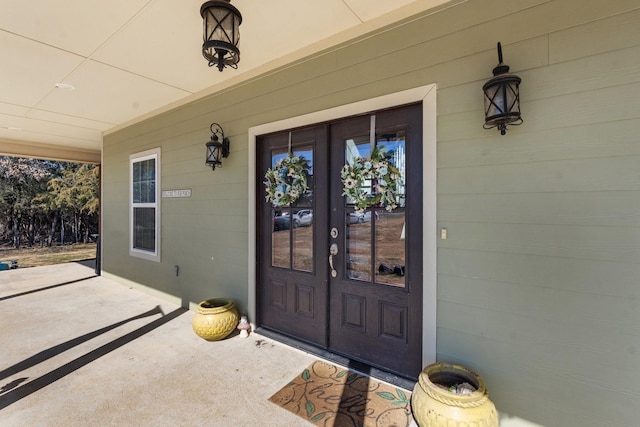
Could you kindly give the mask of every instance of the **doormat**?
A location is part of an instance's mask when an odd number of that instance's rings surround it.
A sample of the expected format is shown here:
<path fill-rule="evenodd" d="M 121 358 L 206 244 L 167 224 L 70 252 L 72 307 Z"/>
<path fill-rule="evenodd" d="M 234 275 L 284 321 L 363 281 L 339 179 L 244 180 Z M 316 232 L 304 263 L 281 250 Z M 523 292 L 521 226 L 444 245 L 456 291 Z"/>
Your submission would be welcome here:
<path fill-rule="evenodd" d="M 269 398 L 270 401 L 318 426 L 327 427 L 344 427 L 348 426 L 369 427 L 402 427 L 409 426 L 413 420 L 410 403 L 411 393 L 396 387 L 322 361 L 316 361 L 279 391 Z"/>

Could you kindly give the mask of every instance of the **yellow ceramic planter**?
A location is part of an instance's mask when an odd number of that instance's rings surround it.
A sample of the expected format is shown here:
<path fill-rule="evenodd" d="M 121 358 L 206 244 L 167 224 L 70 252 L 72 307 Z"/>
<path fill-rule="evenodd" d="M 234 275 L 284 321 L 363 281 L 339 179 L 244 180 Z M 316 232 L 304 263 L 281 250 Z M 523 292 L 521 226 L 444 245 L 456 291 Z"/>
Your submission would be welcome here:
<path fill-rule="evenodd" d="M 419 376 L 419 380 L 415 387 L 411 398 L 413 415 L 417 423 L 421 427 L 498 427 L 499 423 L 496 408 L 490 399 L 484 382 L 478 375 L 462 366 L 448 363 L 435 363 L 424 368 Z M 476 390 L 467 394 L 459 394 L 449 391 L 449 387 L 466 382 L 473 386 Z"/>
<path fill-rule="evenodd" d="M 216 341 L 227 337 L 236 327 L 238 323 L 238 313 L 232 300 L 224 298 L 216 298 L 203 301 L 199 303 L 195 314 L 192 321 L 192 327 L 195 333 L 202 338 L 209 341 Z"/>

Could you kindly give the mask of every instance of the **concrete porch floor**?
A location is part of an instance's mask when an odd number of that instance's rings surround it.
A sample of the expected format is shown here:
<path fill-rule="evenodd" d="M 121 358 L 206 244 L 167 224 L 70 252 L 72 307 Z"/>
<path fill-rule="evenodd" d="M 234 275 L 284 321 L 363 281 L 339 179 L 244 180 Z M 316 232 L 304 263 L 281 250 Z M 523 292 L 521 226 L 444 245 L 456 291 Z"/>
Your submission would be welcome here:
<path fill-rule="evenodd" d="M 0 426 L 234 426 L 309 426 L 313 425 L 268 401 L 270 397 L 315 360 L 316 356 L 255 333 L 244 339 L 237 336 L 211 343 L 196 336 L 191 329 L 192 312 L 122 284 L 94 274 L 93 263 L 69 263 L 60 265 L 20 269 L 0 272 Z M 501 413 L 501 427 L 533 427 L 538 426 Z"/>
<path fill-rule="evenodd" d="M 316 359 L 310 355 L 254 333 L 247 340 L 237 336 L 214 343 L 204 341 L 193 333 L 191 328 L 192 312 L 103 277 L 94 277 L 93 268 L 77 263 L 61 265 L 12 270 L 0 273 L 0 425 L 5 426 L 183 426 L 302 426 L 311 424 L 268 401 L 269 397 Z"/>

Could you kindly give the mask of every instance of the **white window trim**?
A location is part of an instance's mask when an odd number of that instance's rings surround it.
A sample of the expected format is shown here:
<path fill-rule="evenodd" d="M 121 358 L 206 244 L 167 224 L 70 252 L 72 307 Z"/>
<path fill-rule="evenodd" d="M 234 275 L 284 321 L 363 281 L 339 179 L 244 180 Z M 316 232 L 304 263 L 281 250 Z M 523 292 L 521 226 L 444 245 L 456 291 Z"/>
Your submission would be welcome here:
<path fill-rule="evenodd" d="M 423 366 L 436 362 L 437 267 L 436 176 L 436 143 L 437 139 L 436 128 L 437 117 L 436 108 L 437 89 L 434 83 L 357 102 L 257 126 L 250 128 L 248 134 L 248 248 L 249 252 L 248 279 L 248 311 L 249 319 L 256 319 L 256 259 L 257 255 L 256 240 L 257 227 L 254 213 L 256 209 L 256 139 L 258 135 L 314 124 L 420 101 L 423 106 L 423 258 L 423 340 L 422 356 Z"/>
<path fill-rule="evenodd" d="M 128 182 L 129 188 L 129 255 L 157 262 L 160 262 L 161 234 L 160 230 L 161 226 L 161 149 L 157 148 L 129 155 L 129 178 Z M 155 159 L 155 203 L 151 204 L 138 204 L 135 206 L 142 206 L 147 205 L 150 207 L 155 207 L 155 251 L 152 252 L 134 248 L 134 219 L 133 210 L 134 206 L 133 199 L 133 164 L 149 159 Z"/>

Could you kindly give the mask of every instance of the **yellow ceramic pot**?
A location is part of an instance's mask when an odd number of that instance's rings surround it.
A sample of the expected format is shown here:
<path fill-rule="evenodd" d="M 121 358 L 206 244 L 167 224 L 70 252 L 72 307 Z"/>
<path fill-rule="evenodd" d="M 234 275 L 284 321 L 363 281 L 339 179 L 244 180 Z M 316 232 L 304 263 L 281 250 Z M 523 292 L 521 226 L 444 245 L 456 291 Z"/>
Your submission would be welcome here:
<path fill-rule="evenodd" d="M 423 368 L 411 397 L 413 416 L 420 427 L 499 427 L 498 415 L 494 404 L 489 398 L 487 390 L 483 380 L 475 373 L 462 366 L 448 363 L 436 363 Z M 450 388 L 463 383 L 469 383 L 476 390 L 465 394 L 460 394 L 450 391 Z"/>
<path fill-rule="evenodd" d="M 192 327 L 195 333 L 202 338 L 209 341 L 216 341 L 224 338 L 230 334 L 236 327 L 238 323 L 238 313 L 232 300 L 224 298 L 216 298 L 203 301 L 199 303 L 195 314 L 192 321 Z"/>

